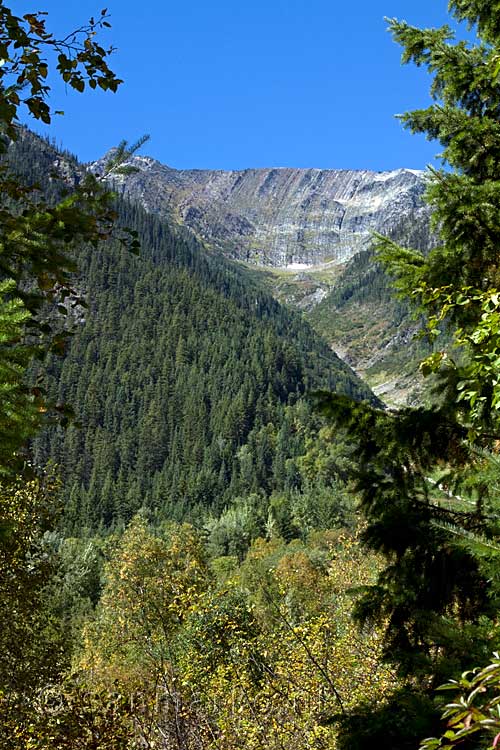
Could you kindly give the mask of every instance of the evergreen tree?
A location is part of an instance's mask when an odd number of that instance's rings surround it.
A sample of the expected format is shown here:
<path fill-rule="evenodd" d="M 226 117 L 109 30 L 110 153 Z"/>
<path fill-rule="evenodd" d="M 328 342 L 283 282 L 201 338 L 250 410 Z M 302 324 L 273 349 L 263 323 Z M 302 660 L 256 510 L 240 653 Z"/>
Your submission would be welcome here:
<path fill-rule="evenodd" d="M 22 18 L 15 15 L 4 2 L 0 2 L 0 111 L 0 193 L 2 197 L 0 212 L 0 305 L 0 393 L 3 399 L 0 414 L 0 433 L 2 438 L 1 473 L 11 469 L 16 451 L 25 444 L 27 435 L 35 430 L 44 409 L 39 388 L 29 390 L 21 385 L 28 354 L 42 353 L 49 348 L 59 352 L 63 351 L 65 334 L 54 313 L 58 311 L 66 316 L 78 300 L 70 279 L 75 267 L 69 251 L 75 241 L 88 242 L 96 246 L 99 240 L 110 234 L 114 217 L 109 195 L 95 177 L 74 174 L 72 193 L 61 180 L 53 180 L 44 196 L 37 185 L 20 180 L 11 173 L 6 153 L 10 143 L 22 140 L 23 130 L 18 123 L 21 112 L 49 125 L 53 111 L 47 100 L 50 90 L 48 75 L 49 65 L 54 68 L 69 87 L 80 92 L 87 86 L 115 92 L 121 82 L 108 66 L 108 52 L 97 41 L 97 32 L 108 26 L 106 10 L 66 37 L 58 38 L 47 29 L 44 13 L 26 13 Z M 110 168 L 119 170 L 119 160 Z M 46 177 L 53 171 L 50 167 L 42 176 Z M 33 346 L 26 349 L 26 339 Z"/>
<path fill-rule="evenodd" d="M 431 92 L 434 100 L 430 107 L 401 116 L 404 126 L 442 144 L 443 169 L 430 169 L 427 198 L 434 210 L 433 221 L 441 242 L 427 255 L 398 246 L 389 239 L 378 238 L 378 255 L 395 279 L 401 295 L 411 300 L 425 317 L 430 340 L 454 340 L 455 348 L 444 347 L 421 362 L 422 373 L 436 376 L 432 405 L 390 413 L 351 403 L 347 398 L 324 396 L 324 407 L 338 423 L 347 428 L 357 444 L 357 478 L 367 523 L 365 543 L 386 555 L 387 564 L 376 583 L 357 604 L 360 620 L 378 619 L 386 623 L 385 657 L 397 665 L 408 686 L 393 697 L 404 720 L 394 722 L 395 711 L 377 710 L 368 702 L 349 721 L 350 733 L 343 746 L 356 749 L 380 738 L 386 747 L 413 747 L 421 732 L 428 732 L 436 718 L 426 697 L 438 683 L 484 660 L 498 635 L 497 620 L 499 587 L 498 496 L 492 476 L 498 476 L 495 456 L 500 435 L 499 411 L 500 323 L 498 246 L 500 242 L 500 127 L 497 120 L 500 103 L 500 27 L 495 3 L 461 0 L 448 4 L 455 20 L 472 25 L 478 34 L 477 42 L 457 41 L 450 27 L 422 30 L 392 19 L 389 25 L 394 37 L 403 47 L 403 62 L 426 67 L 433 76 Z"/>
<path fill-rule="evenodd" d="M 73 333 L 64 357 L 50 355 L 48 365 L 32 365 L 31 381 L 44 386 L 51 403 L 71 403 L 77 419 L 65 430 L 53 426 L 34 439 L 33 453 L 38 467 L 50 460 L 57 464 L 64 483 L 65 529 L 74 535 L 82 529 L 112 527 L 128 521 L 142 506 L 153 510 L 155 519 L 187 519 L 201 527 L 207 515 L 221 513 L 235 498 L 263 490 L 269 493 L 301 484 L 295 468 L 286 461 L 302 454 L 304 434 L 293 425 L 298 420 L 311 427 L 318 419 L 298 404 L 309 389 L 333 387 L 358 398 L 374 399 L 368 388 L 336 356 L 298 314 L 279 305 L 270 294 L 259 287 L 245 269 L 212 254 L 188 234 L 146 214 L 140 207 L 116 200 L 117 225 L 136 229 L 141 245 L 140 259 L 123 249 L 118 241 L 110 241 L 98 260 L 92 247 L 76 245 L 73 258 L 80 271 L 73 281 L 79 296 L 88 299 L 88 309 L 72 310 Z M 38 177 L 59 157 L 57 149 L 26 132 L 20 142 L 13 143 L 8 153 L 12 170 L 23 177 Z M 290 408 L 290 427 L 280 432 L 280 426 Z M 78 163 L 67 157 L 76 170 Z"/>

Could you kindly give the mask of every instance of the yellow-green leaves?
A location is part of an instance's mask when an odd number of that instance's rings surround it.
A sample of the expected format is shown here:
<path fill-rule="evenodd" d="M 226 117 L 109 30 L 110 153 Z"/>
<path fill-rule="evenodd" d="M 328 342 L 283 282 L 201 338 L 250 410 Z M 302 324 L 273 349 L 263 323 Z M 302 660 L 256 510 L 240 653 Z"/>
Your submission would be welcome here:
<path fill-rule="evenodd" d="M 90 623 L 85 633 L 86 645 L 81 664 L 91 666 L 99 680 L 108 683 L 116 678 L 133 681 L 135 675 L 139 680 L 167 657 L 171 640 L 192 609 L 196 607 L 200 597 L 207 585 L 208 573 L 200 541 L 194 530 L 186 525 L 169 527 L 163 536 L 152 533 L 143 519 L 137 516 L 123 536 L 118 549 L 105 570 L 106 583 L 94 623 Z"/>
<path fill-rule="evenodd" d="M 360 633 L 352 620 L 350 588 L 371 582 L 379 561 L 366 555 L 357 538 L 337 532 L 317 532 L 309 543 L 256 540 L 240 568 L 218 582 L 208 576 L 196 533 L 188 526 L 174 526 L 155 536 L 140 517 L 135 519 L 124 535 L 106 569 L 106 583 L 95 621 L 86 625 L 84 650 L 78 661 L 82 678 L 101 691 L 113 686 L 129 697 L 138 741 L 159 748 L 164 741 L 213 750 L 282 750 L 287 746 L 299 750 L 326 750 L 335 748 L 335 718 L 368 694 L 381 701 L 394 685 L 394 675 L 381 664 L 382 628 L 371 627 Z"/>

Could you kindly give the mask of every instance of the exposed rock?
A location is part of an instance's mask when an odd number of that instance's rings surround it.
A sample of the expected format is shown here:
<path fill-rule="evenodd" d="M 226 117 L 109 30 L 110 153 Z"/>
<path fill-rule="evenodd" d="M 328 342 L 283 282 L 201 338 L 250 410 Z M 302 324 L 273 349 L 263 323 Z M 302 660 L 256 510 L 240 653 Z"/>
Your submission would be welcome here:
<path fill-rule="evenodd" d="M 328 292 L 325 288 L 318 288 L 310 294 L 304 297 L 300 301 L 297 305 L 298 308 L 307 312 L 318 304 L 327 296 Z"/>
<path fill-rule="evenodd" d="M 176 170 L 162 164 L 149 157 L 133 157 L 130 163 L 138 170 L 130 175 L 115 178 L 115 188 L 127 196 L 139 201 L 149 211 L 169 216 L 186 225 L 205 241 L 232 257 L 265 265 L 293 268 L 329 260 L 344 262 L 369 243 L 373 230 L 390 234 L 400 225 L 402 216 L 410 216 L 417 224 L 428 221 L 428 210 L 421 198 L 426 185 L 422 172 L 406 169 L 385 172 L 283 168 L 236 171 Z M 99 161 L 92 168 L 99 170 Z"/>
<path fill-rule="evenodd" d="M 125 196 L 141 203 L 145 209 L 185 225 L 208 245 L 232 258 L 269 267 L 262 270 L 263 281 L 280 301 L 302 310 L 339 356 L 370 382 L 391 403 L 401 403 L 412 397 L 416 379 L 402 370 L 416 358 L 412 341 L 415 325 L 390 302 L 371 253 L 366 253 L 377 231 L 405 245 L 425 251 L 437 241 L 430 231 L 430 208 L 422 201 L 426 185 L 423 171 L 400 169 L 386 172 L 282 168 L 235 171 L 177 170 L 161 164 L 150 157 L 133 157 L 130 162 L 136 169 L 131 174 L 114 179 L 114 188 Z M 97 162 L 90 167 L 98 172 L 103 162 Z"/>

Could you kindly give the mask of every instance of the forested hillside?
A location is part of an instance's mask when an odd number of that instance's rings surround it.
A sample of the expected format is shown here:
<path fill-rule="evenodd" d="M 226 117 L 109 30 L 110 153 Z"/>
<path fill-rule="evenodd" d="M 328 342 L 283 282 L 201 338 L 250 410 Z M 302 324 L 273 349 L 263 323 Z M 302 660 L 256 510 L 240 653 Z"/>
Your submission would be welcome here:
<path fill-rule="evenodd" d="M 332 347 L 388 405 L 414 403 L 423 398 L 423 383 L 418 374 L 418 362 L 430 350 L 428 342 L 416 335 L 421 329 L 420 320 L 412 314 L 408 303 L 397 298 L 389 274 L 377 260 L 374 249 L 367 244 L 367 248 L 356 253 L 345 263 L 330 262 L 303 269 L 255 269 L 254 273 L 280 301 L 301 310 L 312 326 Z M 414 213 L 406 208 L 390 228 L 386 228 L 382 231 L 404 247 L 418 249 L 425 253 L 439 244 L 439 237 L 430 227 L 430 212 Z M 373 234 L 370 241 L 373 245 L 375 238 Z"/>
<path fill-rule="evenodd" d="M 265 498 L 278 491 L 301 491 L 303 482 L 296 459 L 304 454 L 306 437 L 313 424 L 309 408 L 301 399 L 309 391 L 326 387 L 359 399 L 371 398 L 370 392 L 298 315 L 279 304 L 227 260 L 208 254 L 194 238 L 172 229 L 138 207 L 121 201 L 117 202 L 118 224 L 138 231 L 142 250 L 138 259 L 115 243 L 98 252 L 84 247 L 74 248 L 80 275 L 74 285 L 88 302 L 88 310 L 69 310 L 76 330 L 64 358 L 54 356 L 48 366 L 48 395 L 53 402 L 69 402 L 76 412 L 76 422 L 68 427 L 47 429 L 34 443 L 35 464 L 43 466 L 49 459 L 58 466 L 64 482 L 67 529 L 107 527 L 128 521 L 140 507 L 148 507 L 155 518 L 196 519 L 208 511 L 217 515 L 233 500 L 253 494 Z M 58 155 L 52 147 L 27 135 L 11 149 L 10 162 L 33 182 L 55 167 L 73 180 L 79 169 L 68 155 Z M 267 500 L 260 500 L 260 521 L 267 517 Z"/>
<path fill-rule="evenodd" d="M 395 303 L 388 276 L 376 261 L 371 250 L 375 233 L 379 232 L 408 247 L 427 251 L 439 241 L 430 228 L 431 211 L 423 199 L 426 181 L 424 173 L 403 169 L 380 173 L 363 170 L 249 169 L 240 172 L 172 169 L 148 157 L 134 156 L 126 161 L 134 170 L 122 176 L 109 176 L 109 183 L 120 194 L 140 203 L 149 213 L 164 217 L 184 227 L 221 254 L 244 262 L 281 302 L 300 309 L 313 326 L 369 384 L 388 398 L 388 403 L 404 403 L 415 398 L 415 368 L 420 350 L 411 344 L 414 326 L 402 306 Z M 106 158 L 92 164 L 91 169 L 100 175 Z"/>
<path fill-rule="evenodd" d="M 422 398 L 423 382 L 418 370 L 418 364 L 421 358 L 431 350 L 428 341 L 420 337 L 421 325 L 418 317 L 412 315 L 407 303 L 397 299 L 389 276 L 375 259 L 373 251 L 363 251 L 354 257 L 339 274 L 334 287 L 307 315 L 309 322 L 354 369 L 368 382 L 374 390 L 388 405 L 414 403 Z"/>

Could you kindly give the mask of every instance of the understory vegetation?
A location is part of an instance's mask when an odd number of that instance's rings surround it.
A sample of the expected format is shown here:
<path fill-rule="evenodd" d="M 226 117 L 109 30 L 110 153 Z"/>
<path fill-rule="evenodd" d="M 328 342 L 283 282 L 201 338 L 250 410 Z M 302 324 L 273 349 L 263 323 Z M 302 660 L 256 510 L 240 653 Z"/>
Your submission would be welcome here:
<path fill-rule="evenodd" d="M 376 557 L 367 557 L 355 534 L 342 531 L 313 532 L 305 542 L 274 537 L 256 539 L 241 562 L 236 556 L 208 557 L 202 536 L 189 525 L 172 523 L 152 529 L 142 516 L 136 516 L 123 534 L 84 540 L 47 535 L 43 547 L 55 571 L 39 592 L 38 619 L 54 623 L 53 629 L 45 627 L 44 655 L 36 653 L 37 632 L 30 634 L 33 623 L 25 623 L 23 654 L 29 654 L 36 672 L 30 684 L 24 675 L 23 692 L 12 689 L 1 703 L 5 726 L 20 746 L 56 748 L 77 747 L 184 747 L 193 748 L 330 747 L 336 734 L 336 718 L 345 714 L 369 691 L 380 702 L 396 677 L 381 661 L 382 627 L 372 627 L 359 634 L 353 626 L 350 588 L 370 584 L 379 565 Z M 50 682 L 47 675 L 62 673 L 65 680 Z M 71 653 L 63 648 L 70 632 Z"/>

